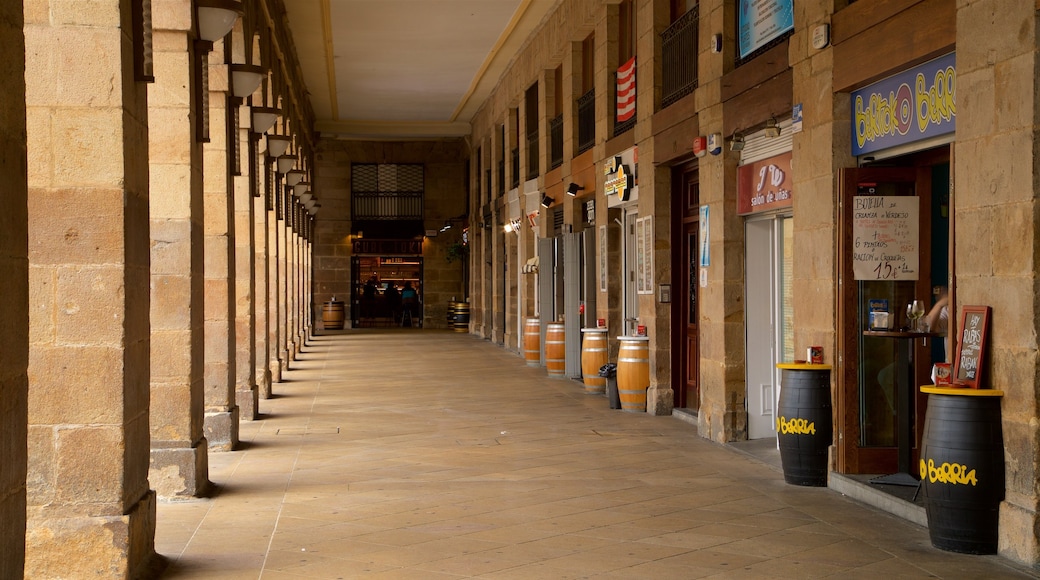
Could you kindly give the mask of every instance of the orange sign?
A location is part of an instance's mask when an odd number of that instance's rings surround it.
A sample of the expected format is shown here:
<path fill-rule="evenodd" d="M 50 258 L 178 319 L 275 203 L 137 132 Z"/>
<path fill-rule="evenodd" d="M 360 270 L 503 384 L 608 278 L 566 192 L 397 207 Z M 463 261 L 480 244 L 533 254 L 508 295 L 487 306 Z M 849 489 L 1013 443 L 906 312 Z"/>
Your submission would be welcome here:
<path fill-rule="evenodd" d="M 738 214 L 743 215 L 792 206 L 793 201 L 791 169 L 791 151 L 777 156 L 744 165 L 738 168 L 738 190 L 737 194 Z"/>

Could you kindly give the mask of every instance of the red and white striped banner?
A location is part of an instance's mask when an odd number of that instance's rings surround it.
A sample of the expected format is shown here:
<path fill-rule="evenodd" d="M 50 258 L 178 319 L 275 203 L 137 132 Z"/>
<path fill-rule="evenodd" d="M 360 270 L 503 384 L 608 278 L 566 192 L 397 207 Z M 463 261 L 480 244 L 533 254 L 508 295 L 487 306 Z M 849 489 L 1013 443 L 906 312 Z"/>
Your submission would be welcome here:
<path fill-rule="evenodd" d="M 636 93 L 635 58 L 634 56 L 617 70 L 617 107 L 616 118 L 617 122 L 623 122 L 632 118 L 635 113 Z"/>

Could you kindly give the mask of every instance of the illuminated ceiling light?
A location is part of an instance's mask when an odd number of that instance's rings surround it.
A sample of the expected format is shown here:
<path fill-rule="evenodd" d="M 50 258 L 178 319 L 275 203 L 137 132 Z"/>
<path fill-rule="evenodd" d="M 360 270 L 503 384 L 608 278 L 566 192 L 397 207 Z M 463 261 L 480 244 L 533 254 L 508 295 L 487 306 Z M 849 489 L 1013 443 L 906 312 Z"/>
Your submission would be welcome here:
<path fill-rule="evenodd" d="M 231 31 L 238 17 L 243 11 L 242 4 L 234 0 L 196 0 L 197 9 L 198 39 L 214 43 L 221 39 Z"/>
<path fill-rule="evenodd" d="M 260 85 L 265 73 L 264 68 L 258 65 L 242 64 L 231 64 L 230 69 L 232 92 L 233 96 L 242 99 L 246 98 L 252 95 Z"/>

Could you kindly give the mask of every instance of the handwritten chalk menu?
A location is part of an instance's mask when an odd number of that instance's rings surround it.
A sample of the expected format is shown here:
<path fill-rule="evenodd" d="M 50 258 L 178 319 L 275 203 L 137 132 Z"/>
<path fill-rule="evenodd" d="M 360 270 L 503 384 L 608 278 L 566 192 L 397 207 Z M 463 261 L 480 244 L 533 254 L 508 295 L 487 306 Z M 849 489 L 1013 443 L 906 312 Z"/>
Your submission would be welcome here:
<path fill-rule="evenodd" d="M 854 276 L 856 280 L 917 280 L 919 276 L 919 198 L 915 196 L 853 196 L 853 239 L 852 243 Z"/>
<path fill-rule="evenodd" d="M 965 306 L 962 310 L 962 315 L 960 329 L 960 338 L 956 347 L 954 375 L 953 380 L 954 384 L 968 386 L 974 388 L 979 388 L 988 327 L 988 321 L 990 309 L 988 306 Z"/>

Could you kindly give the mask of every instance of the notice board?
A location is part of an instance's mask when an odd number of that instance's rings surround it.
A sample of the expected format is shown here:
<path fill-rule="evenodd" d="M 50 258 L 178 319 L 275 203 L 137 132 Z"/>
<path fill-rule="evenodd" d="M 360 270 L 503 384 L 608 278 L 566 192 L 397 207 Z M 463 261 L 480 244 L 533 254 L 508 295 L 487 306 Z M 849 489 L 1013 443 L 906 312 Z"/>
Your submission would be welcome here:
<path fill-rule="evenodd" d="M 953 382 L 956 385 L 968 386 L 976 389 L 980 388 L 982 367 L 988 331 L 990 310 L 989 306 L 965 306 L 962 310 L 961 324 L 959 328 L 960 336 L 956 346 Z"/>
<path fill-rule="evenodd" d="M 915 196 L 852 196 L 853 238 L 852 242 L 854 279 L 859 280 L 919 280 L 919 198 Z"/>

